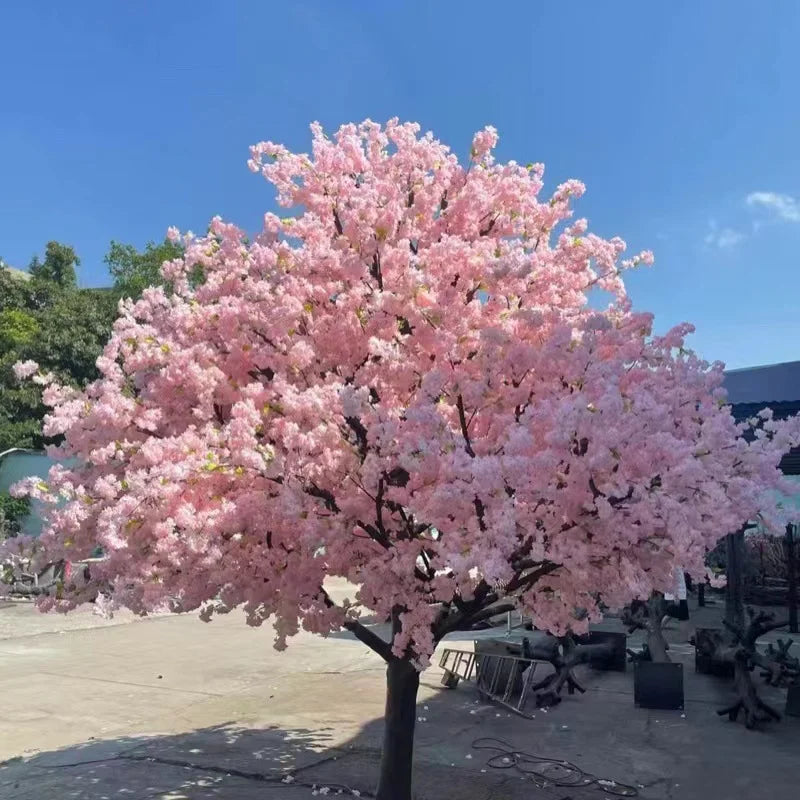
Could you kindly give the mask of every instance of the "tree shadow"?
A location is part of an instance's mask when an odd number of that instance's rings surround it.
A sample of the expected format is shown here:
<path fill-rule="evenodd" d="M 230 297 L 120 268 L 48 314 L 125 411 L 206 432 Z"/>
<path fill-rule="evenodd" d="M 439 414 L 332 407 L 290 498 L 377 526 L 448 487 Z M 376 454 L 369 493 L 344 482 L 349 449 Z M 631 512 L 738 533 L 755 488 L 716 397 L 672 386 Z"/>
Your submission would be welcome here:
<path fill-rule="evenodd" d="M 0 796 L 8 800 L 37 800 L 48 797 L 70 800 L 111 800 L 117 798 L 176 800 L 247 800 L 258 797 L 304 796 L 298 789 L 309 789 L 321 781 L 312 774 L 326 764 L 348 756 L 348 747 L 331 747 L 331 727 L 316 730 L 279 728 L 249 729 L 228 723 L 180 734 L 148 737 L 127 737 L 93 741 L 23 759 L 17 758 L 0 764 Z M 359 786 L 329 783 L 331 795 L 369 789 L 369 781 L 359 781 Z"/>
<path fill-rule="evenodd" d="M 333 726 L 311 729 L 296 727 L 245 728 L 232 722 L 178 734 L 93 740 L 78 745 L 0 763 L 0 796 L 5 800 L 125 800 L 270 800 L 290 800 L 315 796 L 372 798 L 378 777 L 383 718 L 368 721 L 353 737 L 338 736 Z M 415 749 L 414 800 L 473 800 L 529 800 L 535 787 L 518 774 L 509 777 L 507 769 L 488 769 L 487 760 L 494 754 L 472 751 L 472 739 L 482 736 L 507 736 L 520 742 L 521 728 L 509 731 L 510 713 L 479 701 L 473 688 L 463 687 L 455 692 L 442 690 L 419 701 Z M 573 800 L 597 796 L 578 789 L 569 791 Z M 425 680 L 428 690 L 436 688 L 435 676 Z M 564 796 L 546 792 L 540 797 L 555 800 Z M 528 725 L 528 721 L 517 717 L 517 724 Z"/>

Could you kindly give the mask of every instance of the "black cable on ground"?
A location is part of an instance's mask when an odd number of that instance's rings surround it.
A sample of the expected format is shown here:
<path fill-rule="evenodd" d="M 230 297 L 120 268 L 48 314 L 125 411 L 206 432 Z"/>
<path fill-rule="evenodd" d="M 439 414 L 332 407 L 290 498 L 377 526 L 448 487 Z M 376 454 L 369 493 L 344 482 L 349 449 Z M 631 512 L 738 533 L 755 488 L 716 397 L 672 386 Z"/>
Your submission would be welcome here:
<path fill-rule="evenodd" d="M 504 740 L 492 737 L 479 737 L 472 742 L 472 749 L 496 752 L 486 762 L 486 766 L 495 769 L 513 769 L 534 782 L 540 789 L 546 785 L 558 787 L 594 787 L 610 795 L 621 797 L 635 797 L 639 795 L 636 788 L 610 779 L 599 778 L 580 769 L 577 765 L 562 759 L 545 757 L 515 749 L 512 745 Z"/>

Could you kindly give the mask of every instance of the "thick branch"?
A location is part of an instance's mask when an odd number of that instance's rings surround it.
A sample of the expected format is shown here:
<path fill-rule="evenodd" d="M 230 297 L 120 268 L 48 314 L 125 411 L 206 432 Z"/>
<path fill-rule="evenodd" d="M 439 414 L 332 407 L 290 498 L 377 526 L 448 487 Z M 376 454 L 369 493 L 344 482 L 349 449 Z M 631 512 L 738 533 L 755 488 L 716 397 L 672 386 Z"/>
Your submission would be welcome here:
<path fill-rule="evenodd" d="M 507 602 L 488 607 L 474 613 L 459 621 L 458 626 L 452 630 L 458 629 L 467 630 L 474 625 L 484 620 L 489 619 L 495 616 L 513 611 L 516 607 L 513 603 Z"/>
<path fill-rule="evenodd" d="M 256 368 L 248 372 L 248 375 L 256 380 L 260 380 L 263 376 L 267 381 L 271 381 L 274 377 L 275 373 L 270 367 L 266 367 L 264 368 Z"/>
<path fill-rule="evenodd" d="M 465 602 L 454 601 L 459 611 L 447 617 L 434 630 L 434 636 L 438 639 L 455 630 L 463 629 L 491 616 L 513 610 L 516 606 L 512 601 L 500 603 L 504 596 L 508 597 L 517 591 L 525 591 L 542 577 L 558 569 L 560 565 L 549 562 L 545 562 L 537 569 L 522 575 L 517 575 L 508 583 L 502 596 L 496 592 L 484 581 L 477 587 L 473 600 Z"/>
<path fill-rule="evenodd" d="M 526 590 L 544 576 L 553 572 L 562 565 L 551 562 L 544 562 L 536 569 L 531 572 L 523 573 L 519 574 L 512 579 L 506 587 L 506 594 L 510 594 L 521 589 Z"/>
<path fill-rule="evenodd" d="M 357 639 L 366 645 L 384 659 L 387 663 L 394 658 L 390 644 L 378 636 L 359 622 L 354 620 L 349 620 L 344 623 L 344 627 L 355 635 Z"/>
<path fill-rule="evenodd" d="M 393 658 L 390 644 L 378 636 L 367 628 L 357 620 L 350 619 L 343 622 L 343 627 L 351 632 L 362 642 L 388 662 Z M 325 604 L 329 608 L 338 608 L 325 589 L 320 586 L 320 592 Z"/>

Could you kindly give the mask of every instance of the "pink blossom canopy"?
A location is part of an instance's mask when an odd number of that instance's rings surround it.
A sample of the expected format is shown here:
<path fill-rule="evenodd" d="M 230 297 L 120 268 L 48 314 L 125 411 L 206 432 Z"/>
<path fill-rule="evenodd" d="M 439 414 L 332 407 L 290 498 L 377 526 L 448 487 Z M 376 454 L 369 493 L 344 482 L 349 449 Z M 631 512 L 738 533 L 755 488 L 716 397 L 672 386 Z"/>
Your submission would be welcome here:
<path fill-rule="evenodd" d="M 596 617 L 599 600 L 613 608 L 670 584 L 677 565 L 702 577 L 707 548 L 765 508 L 765 490 L 778 488 L 780 453 L 800 441 L 798 420 L 776 424 L 767 413 L 754 422 L 755 440 L 747 444 L 724 403 L 721 364 L 708 365 L 683 347 L 689 324 L 653 337 L 651 315 L 634 311 L 625 293 L 622 270 L 653 259 L 649 252 L 621 261 L 625 243 L 588 233 L 585 219 L 572 220 L 571 203 L 585 188 L 571 180 L 541 201 L 543 166 L 494 162 L 495 130 L 489 127 L 475 135 L 467 167 L 420 126 L 390 121 L 384 128 L 370 121 L 341 127 L 332 141 L 314 124 L 311 156 L 268 142 L 253 146 L 250 167 L 274 184 L 291 217 L 265 216 L 263 231 L 253 239 L 216 217 L 205 237 L 169 232 L 185 244 L 185 256 L 162 267 L 173 291 L 149 288 L 138 303 L 125 303 L 99 365 L 102 377 L 81 394 L 51 383 L 43 394 L 53 408 L 45 433 L 66 437 L 60 453 L 81 466 L 53 468 L 46 484 L 30 481 L 26 490 L 53 502 L 38 557 L 77 560 L 103 548 L 88 582 L 66 586 L 58 603 L 67 607 L 102 595 L 142 613 L 160 607 L 221 613 L 243 604 L 251 625 L 275 615 L 279 645 L 300 627 L 327 634 L 359 612 L 334 605 L 322 587 L 326 576 L 342 576 L 358 585 L 357 606 L 398 619 L 393 652 L 425 662 L 439 636 L 475 609 L 506 593 L 541 626 L 559 633 L 576 626 L 576 609 Z M 598 289 L 611 294 L 607 310 L 591 310 L 587 294 Z"/>

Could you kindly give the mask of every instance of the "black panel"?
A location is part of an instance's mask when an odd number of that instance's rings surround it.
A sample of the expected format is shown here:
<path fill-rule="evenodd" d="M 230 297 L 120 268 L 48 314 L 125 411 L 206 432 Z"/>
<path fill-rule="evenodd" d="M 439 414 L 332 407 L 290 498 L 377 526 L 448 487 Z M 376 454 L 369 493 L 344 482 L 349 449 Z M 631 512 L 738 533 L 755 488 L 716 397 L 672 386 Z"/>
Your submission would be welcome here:
<path fill-rule="evenodd" d="M 682 710 L 684 706 L 683 667 L 682 663 L 660 663 L 639 661 L 634 664 L 634 702 L 637 707 L 652 709 L 669 710 Z"/>
<path fill-rule="evenodd" d="M 785 715 L 800 717 L 800 685 L 793 685 L 788 688 L 786 705 L 785 710 Z"/>

